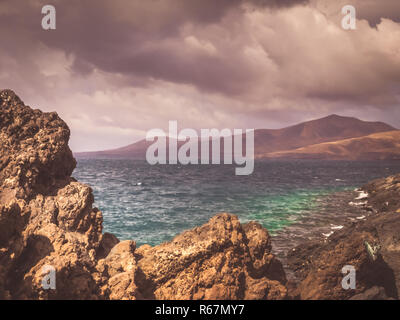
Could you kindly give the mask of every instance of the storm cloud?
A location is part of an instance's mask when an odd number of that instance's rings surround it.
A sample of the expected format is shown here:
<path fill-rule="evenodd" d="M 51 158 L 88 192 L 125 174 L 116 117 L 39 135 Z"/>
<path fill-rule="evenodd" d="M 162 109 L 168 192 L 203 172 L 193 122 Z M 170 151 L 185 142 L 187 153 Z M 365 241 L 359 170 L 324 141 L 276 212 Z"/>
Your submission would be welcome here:
<path fill-rule="evenodd" d="M 147 129 L 166 126 L 171 119 L 178 120 L 179 125 L 195 128 L 218 127 L 254 128 L 265 127 L 278 127 L 332 113 L 356 116 L 364 119 L 386 121 L 395 126 L 400 126 L 399 108 L 400 90 L 400 3 L 394 0 L 376 1 L 369 0 L 341 1 L 215 0 L 87 1 L 7 1 L 0 2 L 0 87 L 14 89 L 28 103 L 46 110 L 57 110 L 72 128 L 72 145 L 75 151 L 102 149 L 120 146 L 141 138 Z M 57 11 L 57 30 L 45 31 L 41 28 L 41 7 L 45 4 L 53 4 Z M 344 4 L 353 4 L 357 10 L 357 30 L 342 30 L 341 25 L 341 9 Z"/>

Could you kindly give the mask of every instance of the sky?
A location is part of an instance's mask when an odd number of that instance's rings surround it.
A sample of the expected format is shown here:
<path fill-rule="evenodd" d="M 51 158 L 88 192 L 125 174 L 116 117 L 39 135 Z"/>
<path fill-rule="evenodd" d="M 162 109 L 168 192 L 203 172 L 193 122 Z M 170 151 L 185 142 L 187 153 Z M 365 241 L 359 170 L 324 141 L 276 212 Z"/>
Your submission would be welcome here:
<path fill-rule="evenodd" d="M 154 128 L 168 129 L 168 121 L 176 120 L 180 129 L 223 128 L 278 128 L 333 114 L 352 116 L 365 120 L 384 121 L 400 129 L 400 0 L 124 0 L 0 0 L 0 89 L 13 89 L 26 104 L 44 111 L 56 111 L 67 123 L 71 130 L 70 148 L 75 152 L 101 150 L 124 146 L 145 137 L 147 131 Z M 56 8 L 56 30 L 43 30 L 41 23 L 44 16 L 41 12 L 43 6 L 50 4 Z M 342 9 L 343 5 L 353 5 L 356 10 L 356 30 L 343 30 L 341 22 L 343 18 Z"/>

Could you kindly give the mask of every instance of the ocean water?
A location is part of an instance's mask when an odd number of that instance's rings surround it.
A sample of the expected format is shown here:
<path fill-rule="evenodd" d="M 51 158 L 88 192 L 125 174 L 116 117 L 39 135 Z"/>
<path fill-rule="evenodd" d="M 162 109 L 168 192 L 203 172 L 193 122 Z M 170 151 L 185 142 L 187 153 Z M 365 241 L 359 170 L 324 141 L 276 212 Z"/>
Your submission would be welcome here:
<path fill-rule="evenodd" d="M 363 211 L 357 206 L 348 205 L 358 195 L 354 190 L 368 181 L 400 172 L 400 161 L 362 162 L 338 161 L 256 161 L 253 174 L 248 176 L 235 176 L 233 165 L 160 165 L 150 166 L 144 161 L 121 159 L 78 159 L 78 163 L 73 175 L 78 180 L 91 186 L 95 196 L 95 204 L 104 214 L 104 231 L 111 232 L 121 239 L 135 239 L 138 245 L 147 243 L 153 245 L 170 240 L 182 231 L 204 224 L 216 213 L 223 212 L 236 213 L 242 222 L 256 220 L 269 230 L 274 237 L 274 250 L 280 256 L 303 239 L 323 235 L 328 236 L 331 231 L 338 229 L 347 221 L 362 218 Z"/>

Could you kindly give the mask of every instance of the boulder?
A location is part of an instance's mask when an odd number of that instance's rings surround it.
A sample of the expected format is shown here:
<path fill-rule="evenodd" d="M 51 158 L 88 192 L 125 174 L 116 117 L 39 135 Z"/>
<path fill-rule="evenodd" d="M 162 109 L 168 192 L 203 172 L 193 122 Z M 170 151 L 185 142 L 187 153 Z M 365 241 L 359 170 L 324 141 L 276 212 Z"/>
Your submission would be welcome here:
<path fill-rule="evenodd" d="M 171 241 L 155 247 L 143 246 L 136 250 L 141 277 L 137 279 L 140 288 L 147 289 L 141 293 L 145 298 L 166 299 L 283 299 L 287 296 L 285 286 L 286 278 L 281 264 L 271 253 L 270 238 L 267 231 L 260 224 L 252 222 L 242 226 L 237 217 L 229 214 L 224 213 L 215 216 L 206 224 L 177 236 Z"/>

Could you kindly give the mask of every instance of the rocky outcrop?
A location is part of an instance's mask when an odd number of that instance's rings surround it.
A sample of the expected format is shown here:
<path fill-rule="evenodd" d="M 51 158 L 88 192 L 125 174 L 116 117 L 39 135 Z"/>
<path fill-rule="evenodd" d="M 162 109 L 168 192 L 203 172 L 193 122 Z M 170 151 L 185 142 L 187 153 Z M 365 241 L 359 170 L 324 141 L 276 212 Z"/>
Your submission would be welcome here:
<path fill-rule="evenodd" d="M 124 241 L 115 246 L 107 257 L 99 261 L 98 269 L 103 278 L 103 290 L 108 290 L 112 299 L 282 299 L 286 297 L 286 289 L 284 285 L 286 278 L 281 264 L 271 253 L 270 239 L 267 231 L 256 223 L 249 223 L 242 226 L 236 216 L 224 213 L 217 215 L 204 225 L 177 236 L 172 241 L 153 247 L 146 245 L 136 248 L 134 241 Z"/>
<path fill-rule="evenodd" d="M 364 220 L 350 225 L 335 233 L 326 240 L 316 241 L 301 245 L 288 254 L 289 266 L 295 273 L 300 281 L 297 288 L 290 291 L 292 296 L 303 299 L 378 299 L 391 298 L 398 299 L 400 291 L 400 198 L 400 175 L 374 181 L 364 186 L 362 190 L 368 193 L 367 204 L 372 213 Z M 356 289 L 343 290 L 341 283 L 344 276 L 341 271 L 345 265 L 351 265 L 355 267 L 356 273 Z"/>
<path fill-rule="evenodd" d="M 361 188 L 368 194 L 368 204 L 377 212 L 395 212 L 400 213 L 400 174 L 386 178 L 374 180 Z"/>
<path fill-rule="evenodd" d="M 3 191 L 6 189 L 10 192 L 9 196 L 26 199 L 40 193 L 45 194 L 54 189 L 57 184 L 62 183 L 70 177 L 76 164 L 68 145 L 70 132 L 66 124 L 54 113 L 43 113 L 38 110 L 33 110 L 27 106 L 10 90 L 0 91 L 0 123 L 1 127 L 0 136 L 1 143 L 0 148 L 0 185 Z"/>
<path fill-rule="evenodd" d="M 268 232 L 257 223 L 240 224 L 236 216 L 227 214 L 217 215 L 204 225 L 177 236 L 172 241 L 155 247 L 143 246 L 137 248 L 134 241 L 119 241 L 115 236 L 102 232 L 102 213 L 92 206 L 94 201 L 91 188 L 76 181 L 71 176 L 76 163 L 68 146 L 70 132 L 66 124 L 54 113 L 44 113 L 26 106 L 11 90 L 0 91 L 0 299 L 283 299 L 287 295 L 285 274 L 280 263 L 271 253 L 271 244 Z M 42 283 L 46 266 L 54 267 L 56 274 L 56 289 L 44 290 Z"/>
<path fill-rule="evenodd" d="M 70 177 L 76 163 L 68 146 L 69 130 L 66 124 L 54 113 L 43 113 L 25 106 L 19 98 L 10 90 L 0 91 L 0 250 L 0 298 L 18 299 L 75 298 L 90 299 L 99 297 L 97 287 L 93 275 L 97 263 L 96 254 L 102 239 L 102 214 L 96 208 L 92 208 L 93 198 L 91 189 L 87 186 L 79 183 Z M 43 271 L 45 266 L 52 266 L 57 270 L 57 290 L 42 290 Z"/>

